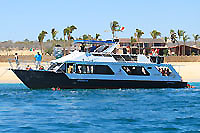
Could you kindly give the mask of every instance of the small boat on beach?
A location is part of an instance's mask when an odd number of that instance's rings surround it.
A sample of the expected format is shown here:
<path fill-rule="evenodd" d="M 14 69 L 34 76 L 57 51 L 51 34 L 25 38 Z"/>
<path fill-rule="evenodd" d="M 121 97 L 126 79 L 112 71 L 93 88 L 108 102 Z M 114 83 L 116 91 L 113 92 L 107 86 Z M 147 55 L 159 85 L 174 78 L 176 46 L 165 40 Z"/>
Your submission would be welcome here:
<path fill-rule="evenodd" d="M 171 64 L 161 63 L 160 58 L 155 56 L 157 62 L 153 62 L 151 57 L 146 56 L 141 54 L 137 55 L 127 54 L 117 54 L 116 51 L 119 44 L 118 42 L 110 41 L 77 40 L 75 43 L 84 44 L 90 44 L 94 46 L 85 52 L 81 51 L 75 51 L 68 55 L 52 61 L 50 63 L 52 64 L 45 70 L 28 70 L 20 68 L 10 68 L 24 84 L 28 87 L 32 89 L 58 88 L 65 89 L 95 89 L 104 88 L 108 89 L 131 88 L 182 88 L 187 87 L 187 82 L 183 82 L 180 75 L 176 71 Z"/>

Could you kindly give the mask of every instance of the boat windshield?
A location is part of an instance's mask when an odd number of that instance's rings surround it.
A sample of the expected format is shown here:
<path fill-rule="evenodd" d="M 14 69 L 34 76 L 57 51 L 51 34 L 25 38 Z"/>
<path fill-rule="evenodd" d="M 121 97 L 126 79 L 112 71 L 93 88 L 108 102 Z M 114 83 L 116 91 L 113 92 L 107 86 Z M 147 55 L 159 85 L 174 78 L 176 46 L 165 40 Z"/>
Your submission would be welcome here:
<path fill-rule="evenodd" d="M 49 70 L 55 70 L 59 69 L 62 64 L 63 63 L 52 63 L 48 69 Z"/>
<path fill-rule="evenodd" d="M 93 52 L 98 52 L 98 53 L 102 52 L 108 48 L 110 46 L 103 45 L 99 47 Z"/>

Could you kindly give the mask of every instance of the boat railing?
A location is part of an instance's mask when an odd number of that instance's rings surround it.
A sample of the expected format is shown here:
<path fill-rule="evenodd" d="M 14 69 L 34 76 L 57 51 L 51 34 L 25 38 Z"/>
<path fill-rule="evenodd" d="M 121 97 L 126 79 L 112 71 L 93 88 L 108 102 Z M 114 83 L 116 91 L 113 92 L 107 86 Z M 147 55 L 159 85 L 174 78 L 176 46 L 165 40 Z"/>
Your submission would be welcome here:
<path fill-rule="evenodd" d="M 37 70 L 42 67 L 45 69 L 43 70 L 47 70 L 49 68 L 50 64 L 50 62 L 46 61 L 41 61 L 41 65 L 37 67 L 36 63 L 33 59 L 33 61 L 27 60 L 18 60 L 18 61 L 17 63 L 15 59 L 8 59 L 9 64 L 11 69 L 28 70 L 27 69 L 28 67 L 32 69 L 33 70 Z"/>

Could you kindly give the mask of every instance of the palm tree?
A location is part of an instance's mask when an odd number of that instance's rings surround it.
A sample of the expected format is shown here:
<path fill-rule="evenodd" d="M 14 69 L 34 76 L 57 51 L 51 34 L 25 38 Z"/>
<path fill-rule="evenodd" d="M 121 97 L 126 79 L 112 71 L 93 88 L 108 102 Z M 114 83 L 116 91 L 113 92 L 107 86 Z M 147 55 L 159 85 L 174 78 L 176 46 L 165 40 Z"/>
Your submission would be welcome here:
<path fill-rule="evenodd" d="M 83 36 L 83 40 L 88 40 L 88 35 L 84 34 Z"/>
<path fill-rule="evenodd" d="M 185 31 L 181 30 L 178 30 L 177 34 L 178 32 L 179 43 L 181 41 L 181 36 L 182 38 Z M 179 54 L 180 56 L 180 50 L 181 52 L 180 47 L 180 46 L 178 42 L 179 48 L 178 56 Z"/>
<path fill-rule="evenodd" d="M 172 28 L 170 31 L 170 34 L 175 33 L 175 32 Z"/>
<path fill-rule="evenodd" d="M 190 39 L 190 37 L 189 36 L 185 34 L 185 31 L 183 34 L 183 40 L 184 44 L 183 55 L 185 55 L 185 45 L 186 41 Z"/>
<path fill-rule="evenodd" d="M 54 41 L 57 34 L 59 32 L 54 29 L 56 28 L 52 28 L 51 32 L 52 36 L 52 38 Z"/>
<path fill-rule="evenodd" d="M 98 39 L 101 35 L 97 33 L 95 37 L 96 40 L 98 40 Z"/>
<path fill-rule="evenodd" d="M 179 42 L 177 40 L 176 34 L 174 30 L 172 28 L 170 31 L 170 35 L 171 41 L 172 43 L 176 43 L 177 42 L 179 46 Z"/>
<path fill-rule="evenodd" d="M 172 43 L 178 42 L 176 38 L 177 38 L 176 35 L 175 31 L 172 29 L 170 31 L 170 36 Z"/>
<path fill-rule="evenodd" d="M 72 26 L 68 26 L 68 27 L 64 29 L 63 34 L 64 32 L 64 57 L 66 54 L 66 50 L 65 52 L 66 46 L 66 44 L 65 37 L 67 33 L 68 43 L 68 54 L 70 51 L 71 42 L 70 42 L 72 38 L 71 35 L 74 30 L 77 29 L 74 25 L 70 25 Z"/>
<path fill-rule="evenodd" d="M 136 42 L 138 41 L 132 36 L 131 35 L 130 42 L 131 40 L 131 45 L 132 45 Z"/>
<path fill-rule="evenodd" d="M 169 38 L 165 36 L 164 39 L 164 41 L 166 44 Z"/>
<path fill-rule="evenodd" d="M 139 40 L 144 33 L 142 30 L 136 29 L 136 33 L 135 31 L 134 35 L 137 39 L 137 40 L 139 47 L 139 55 L 140 53 L 140 47 Z"/>
<path fill-rule="evenodd" d="M 200 39 L 200 36 L 197 34 L 193 34 L 195 44 L 196 46 L 196 42 Z"/>
<path fill-rule="evenodd" d="M 46 34 L 49 34 L 47 32 L 43 30 L 38 36 L 38 40 L 41 48 L 41 52 L 43 56 L 43 44 L 44 36 L 45 38 Z"/>
<path fill-rule="evenodd" d="M 150 33 L 153 39 L 153 47 L 154 45 L 154 39 L 157 39 L 158 36 L 161 36 L 161 32 L 156 31 L 158 30 L 154 30 L 151 32 Z"/>
<path fill-rule="evenodd" d="M 112 30 L 113 40 L 115 37 L 115 32 L 120 30 L 118 28 L 120 27 L 117 21 L 112 21 L 110 24 L 111 32 Z"/>
<path fill-rule="evenodd" d="M 58 31 L 55 30 L 55 28 L 52 28 L 51 32 L 52 36 L 53 43 L 52 47 L 56 46 L 55 45 L 56 38 L 55 40 L 55 38 L 58 32 Z"/>
<path fill-rule="evenodd" d="M 65 52 L 66 46 L 66 39 L 65 38 L 67 33 L 67 29 L 66 27 L 63 31 L 64 37 L 64 57 L 66 54 L 66 50 Z"/>
<path fill-rule="evenodd" d="M 132 50 L 131 45 L 132 47 L 136 41 L 137 43 L 137 40 L 132 36 L 131 35 L 130 42 L 131 46 L 130 46 L 130 53 L 132 53 Z"/>

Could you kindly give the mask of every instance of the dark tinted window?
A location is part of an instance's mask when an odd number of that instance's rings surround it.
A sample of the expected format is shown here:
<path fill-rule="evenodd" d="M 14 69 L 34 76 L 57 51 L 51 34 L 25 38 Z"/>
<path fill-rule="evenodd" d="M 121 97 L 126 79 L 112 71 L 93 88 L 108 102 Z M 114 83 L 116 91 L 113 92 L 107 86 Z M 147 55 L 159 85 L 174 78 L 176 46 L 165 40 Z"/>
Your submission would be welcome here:
<path fill-rule="evenodd" d="M 57 71 L 57 72 L 66 73 L 66 63 L 64 63 Z"/>
<path fill-rule="evenodd" d="M 127 49 L 125 48 L 123 48 L 123 54 L 127 54 Z"/>
<path fill-rule="evenodd" d="M 94 56 L 102 56 L 102 54 L 91 54 Z"/>
<path fill-rule="evenodd" d="M 165 66 L 166 67 L 159 66 L 161 67 L 156 66 L 157 70 L 163 75 L 161 76 L 169 76 L 172 72 L 169 68 Z"/>
<path fill-rule="evenodd" d="M 103 54 L 104 57 L 113 57 L 111 55 L 107 54 Z"/>
<path fill-rule="evenodd" d="M 94 74 L 103 74 L 114 75 L 114 72 L 110 69 L 111 68 L 105 65 L 95 65 L 94 68 Z"/>
<path fill-rule="evenodd" d="M 103 45 L 103 46 L 98 47 L 95 52 L 101 52 L 107 49 L 109 46 L 107 46 Z"/>
<path fill-rule="evenodd" d="M 53 70 L 61 65 L 63 63 L 52 63 L 50 67 L 49 66 L 48 70 Z"/>
<path fill-rule="evenodd" d="M 159 64 L 162 63 L 164 63 L 164 57 L 155 56 L 151 56 L 150 58 L 151 62 Z"/>
<path fill-rule="evenodd" d="M 124 61 L 124 59 L 119 55 L 113 55 L 114 59 L 117 61 Z"/>
<path fill-rule="evenodd" d="M 109 66 L 103 65 L 91 65 L 77 64 L 76 67 L 76 73 L 83 74 L 103 74 L 110 75 L 114 75 L 114 72 L 111 70 Z"/>
<path fill-rule="evenodd" d="M 137 56 L 131 56 L 131 61 L 137 61 Z"/>
<path fill-rule="evenodd" d="M 122 69 L 129 75 L 139 75 L 144 76 L 148 76 L 151 74 L 142 66 L 122 66 Z"/>
<path fill-rule="evenodd" d="M 128 55 L 122 55 L 123 58 L 127 61 L 132 61 L 130 56 Z"/>

